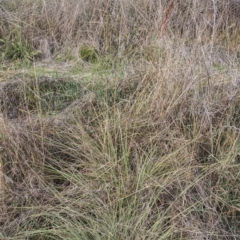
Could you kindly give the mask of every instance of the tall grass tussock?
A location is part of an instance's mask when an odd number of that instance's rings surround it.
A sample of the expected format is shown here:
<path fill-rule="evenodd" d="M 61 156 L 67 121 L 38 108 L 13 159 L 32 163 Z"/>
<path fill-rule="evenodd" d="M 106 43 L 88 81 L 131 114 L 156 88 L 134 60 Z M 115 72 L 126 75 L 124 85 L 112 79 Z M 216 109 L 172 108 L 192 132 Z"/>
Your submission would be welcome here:
<path fill-rule="evenodd" d="M 170 1 L 136 0 L 85 0 L 0 0 L 0 48 L 1 52 L 0 81 L 0 239 L 9 240 L 27 239 L 112 240 L 169 240 L 240 239 L 240 87 L 240 2 L 236 0 L 219 1 L 181 0 Z"/>

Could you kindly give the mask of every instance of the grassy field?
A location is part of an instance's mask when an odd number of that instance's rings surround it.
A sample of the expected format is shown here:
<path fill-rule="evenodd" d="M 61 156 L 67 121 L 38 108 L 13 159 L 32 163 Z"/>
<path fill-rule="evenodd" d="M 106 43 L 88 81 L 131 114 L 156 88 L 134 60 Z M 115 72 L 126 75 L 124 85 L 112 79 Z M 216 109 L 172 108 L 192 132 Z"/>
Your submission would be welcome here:
<path fill-rule="evenodd" d="M 0 0 L 0 207 L 0 239 L 7 240 L 165 240 L 240 240 L 240 42 L 240 2 L 236 0 L 221 1 L 181 0 L 170 1 L 138 0 L 47 0 Z"/>

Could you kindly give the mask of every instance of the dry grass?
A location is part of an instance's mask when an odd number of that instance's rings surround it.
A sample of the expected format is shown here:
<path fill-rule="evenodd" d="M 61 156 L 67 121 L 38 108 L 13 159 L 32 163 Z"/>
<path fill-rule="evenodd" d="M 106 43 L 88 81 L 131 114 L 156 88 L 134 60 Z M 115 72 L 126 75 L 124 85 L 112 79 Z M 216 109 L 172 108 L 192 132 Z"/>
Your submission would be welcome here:
<path fill-rule="evenodd" d="M 113 72 L 93 80 L 83 79 L 81 75 L 66 79 L 58 77 L 42 77 L 25 74 L 17 75 L 13 81 L 8 80 L 0 85 L 0 104 L 1 109 L 0 132 L 1 187 L 0 192 L 0 238 L 8 240 L 27 239 L 74 239 L 78 240 L 107 239 L 152 239 L 198 239 L 240 239 L 240 160 L 239 156 L 240 142 L 239 97 L 240 67 L 239 57 L 238 26 L 227 28 L 232 19 L 225 17 L 230 5 L 214 5 L 219 1 L 210 1 L 205 6 L 203 1 L 163 1 L 157 4 L 153 1 L 74 1 L 18 1 L 4 1 L 0 3 L 4 18 L 0 30 L 1 46 L 5 53 L 2 62 L 28 59 L 30 64 L 36 57 L 56 59 L 70 47 L 75 51 L 68 52 L 73 62 L 91 70 L 91 66 L 110 67 Z M 11 49 L 8 40 L 15 41 L 20 35 L 25 55 L 8 54 L 17 47 Z M 216 17 L 212 12 L 217 7 L 222 11 Z M 118 73 L 120 63 L 125 73 Z M 33 55 L 40 48 L 41 56 Z M 70 60 L 64 57 L 63 62 Z M 200 7 L 204 5 L 205 11 Z"/>
<path fill-rule="evenodd" d="M 29 61 L 36 57 L 47 58 L 55 57 L 63 53 L 67 59 L 73 57 L 79 58 L 79 53 L 82 47 L 89 46 L 97 51 L 102 55 L 110 55 L 120 58 L 133 55 L 164 35 L 170 35 L 172 38 L 183 39 L 187 41 L 194 39 L 201 42 L 205 42 L 214 40 L 221 41 L 226 45 L 230 42 L 232 46 L 236 47 L 239 40 L 239 27 L 238 23 L 240 18 L 239 13 L 240 6 L 238 0 L 218 1 L 198 1 L 186 0 L 169 1 L 165 0 L 157 3 L 151 0 L 138 0 L 133 2 L 129 1 L 104 0 L 80 1 L 53 0 L 46 2 L 45 0 L 31 1 L 24 1 L 20 0 L 8 1 L 2 0 L 0 12 L 1 21 L 0 28 L 0 36 L 2 48 L 5 52 L 4 55 L 12 59 L 21 58 Z"/>

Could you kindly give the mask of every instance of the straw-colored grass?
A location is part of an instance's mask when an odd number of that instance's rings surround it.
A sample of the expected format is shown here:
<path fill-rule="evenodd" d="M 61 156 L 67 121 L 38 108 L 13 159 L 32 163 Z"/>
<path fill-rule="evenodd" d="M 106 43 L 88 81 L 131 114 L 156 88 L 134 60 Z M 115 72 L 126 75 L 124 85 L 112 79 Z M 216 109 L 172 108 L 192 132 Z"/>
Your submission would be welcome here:
<path fill-rule="evenodd" d="M 217 1 L 174 1 L 105 1 L 97 0 L 85 1 L 3 0 L 0 4 L 0 46 L 2 53 L 0 75 L 8 80 L 0 84 L 0 239 L 8 240 L 27 239 L 99 240 L 106 239 L 120 240 L 211 239 L 240 239 L 240 158 L 239 154 L 240 146 L 240 104 L 239 78 L 240 74 L 239 47 L 239 28 L 230 24 L 234 20 L 227 15 L 232 7 L 222 5 Z M 213 13 L 218 8 L 218 16 Z M 64 66 L 59 69 L 52 66 Z M 14 68 L 18 74 L 13 75 Z"/>

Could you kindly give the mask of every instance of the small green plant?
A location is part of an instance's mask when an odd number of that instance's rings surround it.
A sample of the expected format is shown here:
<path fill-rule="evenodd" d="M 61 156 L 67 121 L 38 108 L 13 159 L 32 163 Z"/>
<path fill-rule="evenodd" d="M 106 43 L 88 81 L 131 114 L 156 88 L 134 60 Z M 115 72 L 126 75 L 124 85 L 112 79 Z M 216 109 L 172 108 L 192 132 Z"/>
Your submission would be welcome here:
<path fill-rule="evenodd" d="M 221 72 L 221 71 L 225 71 L 223 70 L 225 69 L 223 65 L 219 64 L 214 64 L 214 66 L 213 64 L 214 68 Z"/>
<path fill-rule="evenodd" d="M 6 41 L 2 40 L 3 44 L 4 42 L 5 50 L 5 54 L 4 52 L 5 57 L 11 60 L 17 60 L 19 59 L 23 61 L 24 63 L 29 64 L 34 58 L 35 57 L 41 53 L 39 52 L 41 51 L 32 49 L 27 40 L 23 40 L 20 38 L 18 39 L 14 39 L 9 42 L 10 41 L 4 40 Z"/>
<path fill-rule="evenodd" d="M 95 63 L 97 62 L 99 57 L 98 54 L 97 50 L 95 48 L 88 46 L 85 46 L 81 47 L 81 48 L 79 52 L 80 57 L 85 61 L 91 63 Z"/>

